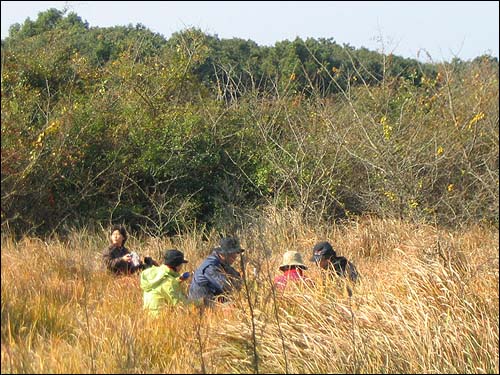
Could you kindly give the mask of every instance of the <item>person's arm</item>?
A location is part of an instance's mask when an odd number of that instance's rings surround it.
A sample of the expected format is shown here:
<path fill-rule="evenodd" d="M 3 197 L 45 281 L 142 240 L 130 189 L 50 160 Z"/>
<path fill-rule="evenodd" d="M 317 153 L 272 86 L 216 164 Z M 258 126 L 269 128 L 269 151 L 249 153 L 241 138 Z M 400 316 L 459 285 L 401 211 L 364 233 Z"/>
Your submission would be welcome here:
<path fill-rule="evenodd" d="M 154 266 L 159 266 L 159 263 L 152 258 L 153 257 L 146 256 L 144 257 L 143 266 L 144 268 L 148 268 Z"/>
<path fill-rule="evenodd" d="M 174 279 L 173 279 L 168 282 L 164 284 L 165 288 L 164 289 L 165 294 L 169 297 L 166 297 L 169 299 L 171 304 L 175 306 L 175 305 L 180 304 L 184 304 L 188 303 L 186 295 L 184 293 L 178 280 Z"/>
<path fill-rule="evenodd" d="M 240 289 L 242 285 L 242 281 L 240 273 L 230 265 L 222 263 L 221 265 L 224 271 L 227 275 L 226 284 L 227 284 L 227 288 L 231 288 L 232 287 L 238 290 Z"/>
<path fill-rule="evenodd" d="M 107 268 L 114 271 L 116 270 L 125 268 L 128 264 L 128 263 L 125 259 L 124 261 L 124 256 L 129 255 L 127 254 L 126 254 L 122 256 L 117 256 L 112 253 L 116 249 L 112 247 L 110 247 L 104 252 L 103 256 L 104 262 Z"/>
<path fill-rule="evenodd" d="M 358 280 L 359 276 L 359 274 L 354 264 L 349 261 L 348 261 L 347 265 L 348 269 L 348 274 L 351 281 L 355 282 Z"/>
<path fill-rule="evenodd" d="M 228 283 L 226 278 L 224 274 L 218 270 L 216 266 L 208 266 L 205 271 L 204 275 L 208 282 L 210 288 L 215 295 L 222 294 L 227 288 Z"/>

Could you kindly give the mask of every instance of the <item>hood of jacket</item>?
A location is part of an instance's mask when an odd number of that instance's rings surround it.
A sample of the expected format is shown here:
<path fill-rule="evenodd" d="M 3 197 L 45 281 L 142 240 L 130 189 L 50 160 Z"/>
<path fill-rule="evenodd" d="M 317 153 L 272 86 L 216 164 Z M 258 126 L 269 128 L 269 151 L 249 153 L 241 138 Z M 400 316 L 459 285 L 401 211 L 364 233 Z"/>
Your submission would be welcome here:
<path fill-rule="evenodd" d="M 158 266 L 154 266 L 146 269 L 141 272 L 140 279 L 140 288 L 147 292 L 155 288 L 160 285 L 163 280 L 169 276 L 171 276 L 175 278 L 179 277 L 179 273 L 176 272 L 170 269 L 165 265 Z"/>

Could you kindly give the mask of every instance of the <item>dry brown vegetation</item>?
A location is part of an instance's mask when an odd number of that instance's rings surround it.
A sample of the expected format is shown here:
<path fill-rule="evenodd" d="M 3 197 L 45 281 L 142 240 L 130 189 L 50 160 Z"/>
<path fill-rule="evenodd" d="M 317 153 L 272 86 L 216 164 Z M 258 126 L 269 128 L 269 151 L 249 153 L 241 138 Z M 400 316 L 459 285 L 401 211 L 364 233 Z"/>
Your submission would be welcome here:
<path fill-rule="evenodd" d="M 365 218 L 340 225 L 311 227 L 305 226 L 294 212 L 269 210 L 264 218 L 239 233 L 246 252 L 246 288 L 236 295 L 232 304 L 202 313 L 191 307 L 167 309 L 158 320 L 151 320 L 142 310 L 142 296 L 137 276 L 114 278 L 102 269 L 99 256 L 107 241 L 105 232 L 77 231 L 67 238 L 54 237 L 46 239 L 27 237 L 17 240 L 3 233 L 1 259 L 1 314 L 1 373 L 286 373 L 499 373 L 499 282 L 498 229 L 481 226 L 450 230 L 392 220 Z M 285 250 L 299 250 L 307 260 L 312 246 L 319 239 L 330 239 L 340 254 L 354 261 L 363 278 L 349 299 L 344 281 L 324 279 L 313 265 L 305 272 L 317 282 L 314 288 L 290 291 L 281 297 L 270 284 Z M 171 238 L 131 237 L 127 245 L 143 254 L 158 258 L 162 249 L 176 247 L 184 251 L 193 269 L 201 262 L 216 241 L 216 233 L 195 232 Z"/>

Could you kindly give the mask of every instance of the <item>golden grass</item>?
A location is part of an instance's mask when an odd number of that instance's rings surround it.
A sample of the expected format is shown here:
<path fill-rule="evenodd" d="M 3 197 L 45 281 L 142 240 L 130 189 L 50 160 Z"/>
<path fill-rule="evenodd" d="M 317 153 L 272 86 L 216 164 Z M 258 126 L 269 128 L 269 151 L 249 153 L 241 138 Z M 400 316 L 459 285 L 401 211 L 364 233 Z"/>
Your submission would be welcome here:
<path fill-rule="evenodd" d="M 299 373 L 499 373 L 499 298 L 498 229 L 476 226 L 453 231 L 392 220 L 366 218 L 340 226 L 307 227 L 294 212 L 269 210 L 265 218 L 239 233 L 245 249 L 248 296 L 245 289 L 236 294 L 232 304 L 199 314 L 195 307 L 168 308 L 154 320 L 142 311 L 142 296 L 137 276 L 116 278 L 106 273 L 100 262 L 101 253 L 107 243 L 106 234 L 80 231 L 67 238 L 40 239 L 27 237 L 17 241 L 3 234 L 1 257 L 2 262 L 1 361 L 2 373 L 226 373 Z M 347 295 L 345 281 L 325 278 L 312 263 L 306 273 L 315 280 L 315 287 L 291 289 L 282 295 L 272 289 L 272 281 L 285 250 L 300 250 L 307 261 L 313 244 L 322 239 L 330 240 L 338 252 L 354 262 L 363 277 L 350 299 Z M 187 269 L 194 269 L 210 251 L 215 242 L 215 234 L 194 232 L 183 236 L 161 239 L 129 237 L 127 245 L 142 254 L 158 258 L 161 250 L 174 247 L 183 250 L 190 261 Z M 259 357 L 255 363 L 254 346 Z"/>

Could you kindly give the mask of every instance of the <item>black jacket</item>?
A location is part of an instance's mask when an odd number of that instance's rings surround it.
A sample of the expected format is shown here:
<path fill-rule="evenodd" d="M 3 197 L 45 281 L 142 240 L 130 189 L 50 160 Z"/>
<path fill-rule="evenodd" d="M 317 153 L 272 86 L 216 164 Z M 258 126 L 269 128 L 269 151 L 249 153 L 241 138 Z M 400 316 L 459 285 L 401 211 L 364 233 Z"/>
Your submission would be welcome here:
<path fill-rule="evenodd" d="M 125 255 L 131 253 L 125 246 L 117 247 L 111 245 L 104 251 L 103 256 L 103 260 L 108 270 L 116 274 L 129 274 L 134 273 L 144 268 L 142 261 L 139 266 L 135 266 L 121 259 Z"/>
<path fill-rule="evenodd" d="M 340 256 L 336 256 L 329 259 L 328 269 L 332 272 L 335 272 L 337 276 L 344 277 L 348 277 L 351 281 L 355 282 L 359 279 L 359 275 L 357 270 L 353 263 L 349 261 L 344 257 Z"/>

